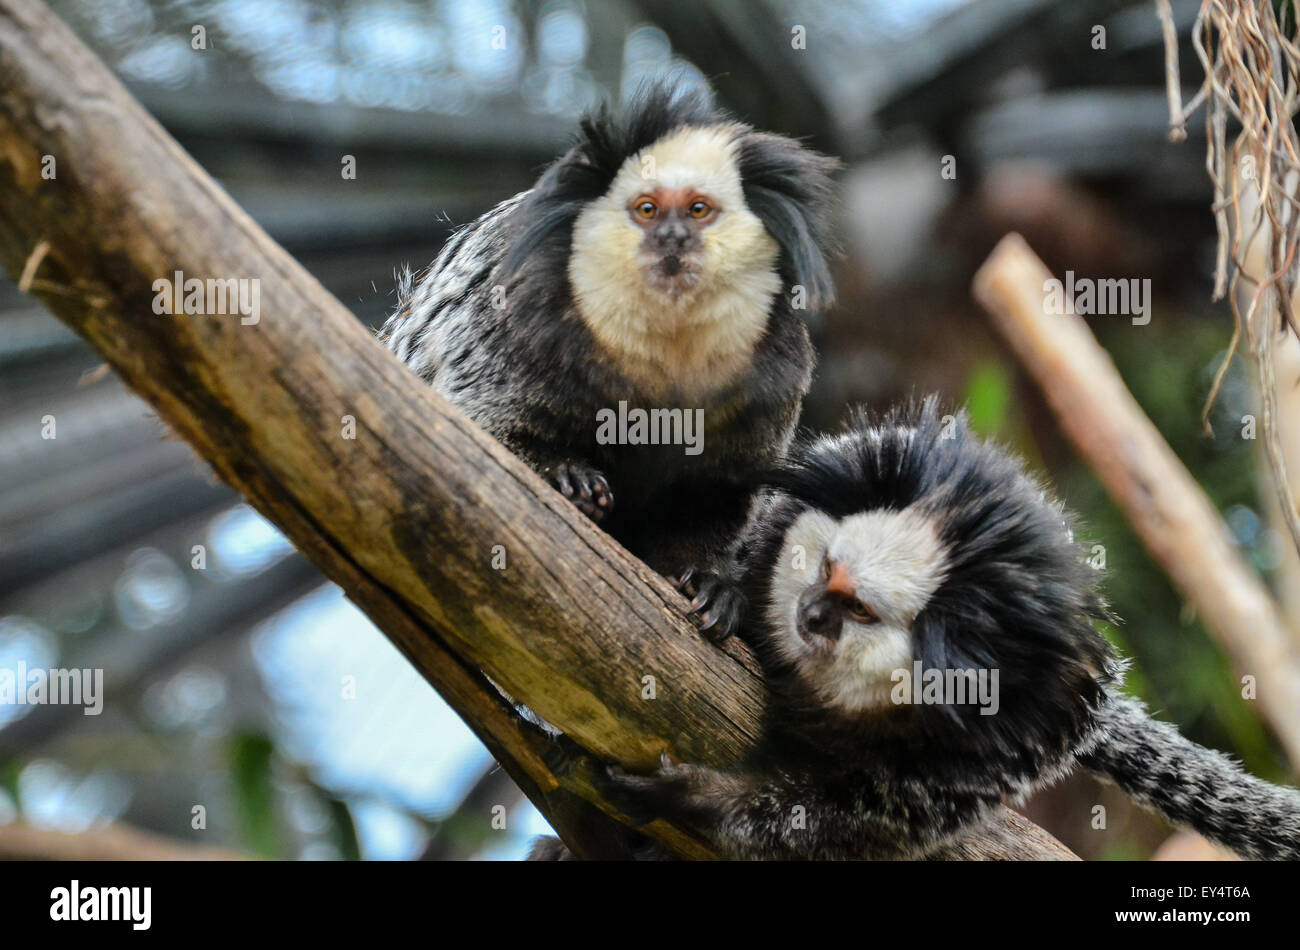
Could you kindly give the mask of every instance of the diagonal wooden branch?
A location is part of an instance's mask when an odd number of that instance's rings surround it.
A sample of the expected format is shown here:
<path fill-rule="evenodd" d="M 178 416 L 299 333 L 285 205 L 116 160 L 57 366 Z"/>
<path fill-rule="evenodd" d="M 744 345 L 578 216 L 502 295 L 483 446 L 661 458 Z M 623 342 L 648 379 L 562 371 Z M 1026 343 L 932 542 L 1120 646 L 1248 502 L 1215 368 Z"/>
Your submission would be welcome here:
<path fill-rule="evenodd" d="M 0 824 L 0 861 L 58 860 L 65 861 L 237 861 L 253 860 L 251 856 L 221 848 L 199 845 L 187 841 L 175 840 L 119 823 L 72 833 L 37 828 L 21 823 Z"/>
<path fill-rule="evenodd" d="M 220 475 L 272 521 L 364 610 L 479 735 L 529 796 L 580 854 L 604 854 L 602 815 L 613 812 L 591 781 L 597 759 L 648 767 L 664 748 L 687 760 L 723 765 L 737 759 L 756 737 L 764 690 L 753 660 L 739 644 L 716 650 L 694 633 L 669 585 L 600 532 L 531 471 L 401 366 L 356 320 L 242 211 L 128 94 L 105 67 L 38 0 L 0 0 L 0 259 L 12 275 L 23 275 L 35 247 L 44 255 L 28 276 L 32 291 L 94 347 Z M 238 314 L 156 315 L 154 281 L 174 279 L 180 271 L 186 278 L 258 280 L 260 320 L 246 324 Z M 1005 811 L 988 829 L 975 832 L 952 857 L 1069 857 L 1064 848 L 1016 814 Z M 565 732 L 577 747 L 548 739 L 501 701 L 480 670 Z M 644 829 L 685 857 L 713 857 L 710 847 L 660 822 Z M 44 179 L 45 155 L 54 157 L 58 177 Z M 505 570 L 491 566 L 498 552 L 506 554 Z"/>
<path fill-rule="evenodd" d="M 1016 355 L 1041 387 L 1062 428 L 1127 515 L 1140 539 L 1236 666 L 1257 678 L 1261 714 L 1274 730 L 1293 763 L 1300 762 L 1300 659 L 1285 621 L 1263 582 L 1242 558 L 1216 509 L 1135 401 L 1111 361 L 1080 315 L 1047 313 L 1045 303 L 1051 273 L 1017 233 L 1004 237 L 974 278 L 975 293 Z"/>

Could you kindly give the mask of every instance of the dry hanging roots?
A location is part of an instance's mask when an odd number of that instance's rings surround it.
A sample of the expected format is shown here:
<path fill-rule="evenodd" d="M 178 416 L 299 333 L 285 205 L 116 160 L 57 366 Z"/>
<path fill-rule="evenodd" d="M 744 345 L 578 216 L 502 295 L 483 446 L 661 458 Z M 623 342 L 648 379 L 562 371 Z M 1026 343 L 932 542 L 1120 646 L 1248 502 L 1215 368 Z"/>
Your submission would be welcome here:
<path fill-rule="evenodd" d="M 1176 29 L 1168 0 L 1155 0 L 1164 33 L 1171 141 L 1186 138 L 1185 121 L 1204 103 L 1207 107 L 1206 167 L 1214 189 L 1213 209 L 1218 236 L 1214 300 L 1227 296 L 1235 324 L 1228 351 L 1218 370 L 1201 418 L 1206 432 L 1211 435 L 1208 417 L 1230 363 L 1244 336 L 1257 373 L 1262 401 L 1262 428 L 1277 497 L 1296 548 L 1300 552 L 1300 516 L 1291 492 L 1277 428 L 1272 351 L 1279 333 L 1300 333 L 1294 309 L 1300 220 L 1295 193 L 1300 182 L 1300 144 L 1293 121 L 1300 104 L 1300 48 L 1296 44 L 1300 0 L 1283 1 L 1276 12 L 1270 0 L 1204 0 L 1192 30 L 1192 42 L 1204 71 L 1204 83 L 1185 106 L 1181 100 Z M 1258 239 L 1267 252 L 1264 273 L 1252 273 L 1245 267 L 1246 252 Z M 1239 123 L 1239 130 L 1229 145 L 1228 117 Z M 1241 310 L 1242 281 L 1251 293 L 1244 314 Z M 1243 208 L 1243 188 L 1250 192 Z"/>

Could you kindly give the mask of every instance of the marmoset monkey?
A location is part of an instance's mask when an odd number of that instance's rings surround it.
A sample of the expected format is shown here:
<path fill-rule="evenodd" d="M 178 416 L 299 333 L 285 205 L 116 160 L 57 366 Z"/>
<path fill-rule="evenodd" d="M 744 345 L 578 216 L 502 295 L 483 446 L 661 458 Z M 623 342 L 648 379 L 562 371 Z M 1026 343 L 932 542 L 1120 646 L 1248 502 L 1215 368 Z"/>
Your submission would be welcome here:
<path fill-rule="evenodd" d="M 388 346 L 418 374 L 544 476 L 577 506 L 653 567 L 672 576 L 728 542 L 743 522 L 756 475 L 776 460 L 790 442 L 815 359 L 799 309 L 815 311 L 829 304 L 834 291 L 826 259 L 832 247 L 827 224 L 835 161 L 782 137 L 757 131 L 718 112 L 708 94 L 659 84 L 644 90 L 619 116 L 605 108 L 582 120 L 577 142 L 535 184 L 456 232 L 423 275 L 401 277 L 398 308 L 382 330 Z"/>
<path fill-rule="evenodd" d="M 1108 614 L 1096 587 L 1100 573 L 1086 563 L 1063 512 L 1015 457 L 971 435 L 962 416 L 939 416 L 933 397 L 919 409 L 897 410 L 878 422 L 856 414 L 845 432 L 800 443 L 758 499 L 732 556 L 708 580 L 709 608 L 729 613 L 721 628 L 737 627 L 759 656 L 772 693 L 762 740 L 750 760 L 731 772 L 669 763 L 648 777 L 612 771 L 611 790 L 632 807 L 694 827 L 734 858 L 918 858 L 929 854 L 983 819 L 1004 799 L 1015 802 L 1081 766 L 1112 781 L 1138 801 L 1248 858 L 1300 859 L 1300 792 L 1247 775 L 1226 756 L 1193 743 L 1119 691 L 1124 665 L 1094 625 Z"/>

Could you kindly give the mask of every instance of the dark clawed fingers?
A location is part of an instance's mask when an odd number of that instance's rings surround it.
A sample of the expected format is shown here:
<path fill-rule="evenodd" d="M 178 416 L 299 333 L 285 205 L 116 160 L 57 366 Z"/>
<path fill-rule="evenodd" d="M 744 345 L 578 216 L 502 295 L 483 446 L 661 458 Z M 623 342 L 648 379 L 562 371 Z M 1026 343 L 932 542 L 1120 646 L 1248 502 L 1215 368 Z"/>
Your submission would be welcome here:
<path fill-rule="evenodd" d="M 715 572 L 692 569 L 684 573 L 676 585 L 678 590 L 691 599 L 688 608 L 688 614 L 706 639 L 715 644 L 723 642 L 738 631 L 743 607 L 743 596 L 738 586 Z"/>
<path fill-rule="evenodd" d="M 546 475 L 553 486 L 590 519 L 598 524 L 613 507 L 613 494 L 607 480 L 601 473 L 582 463 L 566 460 L 548 469 Z"/>

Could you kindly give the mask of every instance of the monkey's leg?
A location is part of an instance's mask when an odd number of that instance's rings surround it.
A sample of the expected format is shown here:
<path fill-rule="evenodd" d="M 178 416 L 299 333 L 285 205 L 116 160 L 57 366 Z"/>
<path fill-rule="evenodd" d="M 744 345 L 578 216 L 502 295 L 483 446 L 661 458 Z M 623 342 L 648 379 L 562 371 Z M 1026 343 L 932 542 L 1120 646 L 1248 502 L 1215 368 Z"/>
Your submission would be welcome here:
<path fill-rule="evenodd" d="M 996 803 L 996 797 L 961 795 L 941 800 L 897 797 L 865 777 L 827 779 L 821 776 L 751 776 L 665 761 L 655 773 L 639 777 L 612 768 L 609 774 L 610 792 L 630 814 L 667 818 L 690 827 L 715 842 L 730 858 L 742 860 L 815 860 L 898 859 L 922 857 L 985 816 Z"/>

